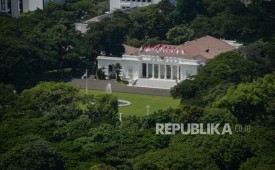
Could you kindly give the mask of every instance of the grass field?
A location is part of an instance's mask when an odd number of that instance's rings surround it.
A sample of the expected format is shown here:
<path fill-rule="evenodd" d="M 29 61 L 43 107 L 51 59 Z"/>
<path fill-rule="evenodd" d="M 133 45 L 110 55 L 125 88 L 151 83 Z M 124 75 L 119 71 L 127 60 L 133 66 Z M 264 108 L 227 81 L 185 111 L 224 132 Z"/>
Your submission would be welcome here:
<path fill-rule="evenodd" d="M 140 94 L 124 93 L 114 92 L 111 94 L 118 97 L 118 99 L 130 101 L 132 103 L 131 106 L 121 107 L 119 107 L 119 112 L 120 112 L 126 115 L 133 115 L 142 116 L 147 114 L 147 110 L 146 106 L 149 105 L 150 107 L 150 114 L 151 114 L 155 111 L 162 109 L 166 109 L 170 107 L 175 108 L 179 105 L 180 101 L 172 98 L 172 97 L 161 96 L 147 95 Z M 89 94 L 96 95 L 101 94 L 105 94 L 105 91 L 89 90 Z M 81 91 L 84 92 L 84 91 L 85 90 Z"/>

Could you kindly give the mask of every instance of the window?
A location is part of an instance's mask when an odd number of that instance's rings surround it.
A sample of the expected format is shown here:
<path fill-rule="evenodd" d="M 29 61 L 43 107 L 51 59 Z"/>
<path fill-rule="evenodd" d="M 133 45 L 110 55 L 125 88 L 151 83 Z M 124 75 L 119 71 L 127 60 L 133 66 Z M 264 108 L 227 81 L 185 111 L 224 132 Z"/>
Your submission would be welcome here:
<path fill-rule="evenodd" d="M 11 1 L 9 0 L 7 0 L 7 7 L 11 12 L 10 8 L 11 10 Z"/>
<path fill-rule="evenodd" d="M 160 65 L 160 78 L 163 79 L 164 79 L 165 71 L 165 65 Z"/>
<path fill-rule="evenodd" d="M 113 65 L 109 65 L 108 70 L 109 68 L 109 72 L 112 72 L 113 70 Z"/>
<path fill-rule="evenodd" d="M 152 64 L 148 64 L 148 77 L 151 78 L 152 78 Z"/>
<path fill-rule="evenodd" d="M 154 64 L 154 78 L 158 78 L 159 74 L 158 75 L 159 71 L 159 66 L 158 68 L 159 65 L 158 64 Z"/>
<path fill-rule="evenodd" d="M 123 6 L 122 5 L 121 9 L 129 9 L 131 7 Z"/>
<path fill-rule="evenodd" d="M 23 2 L 22 1 L 24 0 L 19 0 L 19 10 L 21 14 L 23 11 Z"/>
<path fill-rule="evenodd" d="M 6 0 L 1 0 L 1 10 L 5 10 L 6 9 L 5 4 L 6 6 L 5 1 Z"/>
<path fill-rule="evenodd" d="M 147 73 L 147 68 L 145 67 L 147 67 L 146 64 L 147 63 L 142 63 L 142 76 L 145 77 L 146 77 Z"/>
<path fill-rule="evenodd" d="M 147 2 L 151 2 L 151 0 L 147 0 Z"/>
<path fill-rule="evenodd" d="M 142 2 L 146 2 L 146 0 L 142 0 Z"/>
<path fill-rule="evenodd" d="M 165 66 L 167 67 L 166 70 L 167 68 L 166 72 L 167 70 L 167 79 L 171 79 L 171 66 L 169 65 Z"/>

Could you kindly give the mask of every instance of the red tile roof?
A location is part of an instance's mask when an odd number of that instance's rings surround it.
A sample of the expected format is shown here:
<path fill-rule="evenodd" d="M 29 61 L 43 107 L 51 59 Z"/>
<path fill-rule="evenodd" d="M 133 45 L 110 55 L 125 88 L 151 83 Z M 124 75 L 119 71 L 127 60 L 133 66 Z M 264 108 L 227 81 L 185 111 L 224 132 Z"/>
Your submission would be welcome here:
<path fill-rule="evenodd" d="M 234 47 L 228 44 L 222 40 L 220 40 L 210 36 L 207 36 L 200 38 L 186 43 L 182 45 L 180 45 L 185 51 L 187 56 L 194 57 L 200 55 L 206 58 L 207 59 L 211 59 L 220 54 L 224 52 L 226 52 L 231 51 L 235 49 Z"/>
<path fill-rule="evenodd" d="M 160 44 L 153 46 L 149 46 L 143 47 L 139 49 L 131 46 L 124 45 L 125 49 L 125 54 L 132 55 L 151 55 L 158 56 L 179 57 L 189 59 L 197 59 L 206 60 L 211 59 L 220 54 L 221 53 L 234 50 L 235 48 L 222 40 L 220 40 L 210 36 L 207 36 L 191 41 L 185 43 L 177 46 L 176 45 L 172 45 Z"/>
<path fill-rule="evenodd" d="M 123 44 L 123 45 L 125 49 L 125 54 L 130 55 L 138 55 L 139 51 L 139 48 L 137 48 Z"/>

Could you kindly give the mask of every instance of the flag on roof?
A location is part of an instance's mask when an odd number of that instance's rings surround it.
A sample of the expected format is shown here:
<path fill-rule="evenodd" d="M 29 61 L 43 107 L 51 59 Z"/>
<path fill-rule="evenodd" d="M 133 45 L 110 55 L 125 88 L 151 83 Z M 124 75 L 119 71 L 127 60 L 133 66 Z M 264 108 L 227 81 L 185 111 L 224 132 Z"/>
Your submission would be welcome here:
<path fill-rule="evenodd" d="M 139 50 L 139 52 L 143 52 L 143 47 L 141 46 Z"/>

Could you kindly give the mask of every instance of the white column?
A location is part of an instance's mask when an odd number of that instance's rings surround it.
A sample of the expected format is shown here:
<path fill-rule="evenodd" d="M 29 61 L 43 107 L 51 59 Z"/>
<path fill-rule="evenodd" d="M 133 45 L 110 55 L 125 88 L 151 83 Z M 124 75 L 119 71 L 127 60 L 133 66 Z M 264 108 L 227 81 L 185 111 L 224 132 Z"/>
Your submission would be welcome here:
<path fill-rule="evenodd" d="M 167 79 L 167 65 L 164 65 L 165 70 L 164 73 L 164 79 Z"/>
<path fill-rule="evenodd" d="M 161 74 L 160 68 L 160 64 L 158 64 L 158 79 L 160 79 L 160 72 Z"/>
<path fill-rule="evenodd" d="M 183 75 L 182 66 L 180 66 L 180 80 L 184 79 L 183 78 Z"/>
<path fill-rule="evenodd" d="M 154 64 L 152 64 L 152 78 L 154 78 Z"/>
<path fill-rule="evenodd" d="M 148 78 L 148 63 L 146 63 L 146 78 Z"/>
<path fill-rule="evenodd" d="M 173 80 L 173 65 L 171 65 L 171 80 Z"/>
<path fill-rule="evenodd" d="M 181 78 L 183 81 L 184 77 L 184 67 L 182 65 L 181 70 Z"/>

